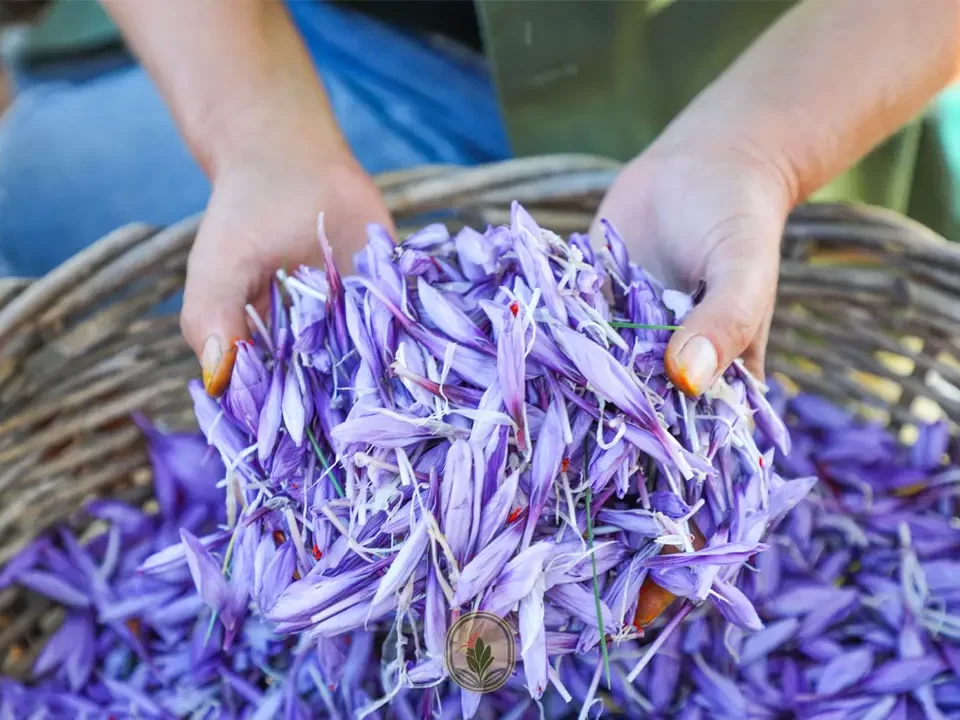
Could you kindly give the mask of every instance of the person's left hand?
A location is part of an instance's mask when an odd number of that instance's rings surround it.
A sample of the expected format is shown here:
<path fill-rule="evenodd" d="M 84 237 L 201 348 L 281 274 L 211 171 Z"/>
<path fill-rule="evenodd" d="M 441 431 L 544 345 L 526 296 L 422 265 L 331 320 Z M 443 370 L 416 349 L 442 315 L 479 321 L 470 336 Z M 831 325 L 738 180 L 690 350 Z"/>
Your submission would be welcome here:
<path fill-rule="evenodd" d="M 682 142 L 670 137 L 669 132 L 644 153 L 626 165 L 609 190 L 600 207 L 591 234 L 595 247 L 604 243 L 600 219 L 608 219 L 623 237 L 632 258 L 668 287 L 692 292 L 702 280 L 706 282 L 706 295 L 670 339 L 665 362 L 671 381 L 687 394 L 695 397 L 708 388 L 737 357 L 742 357 L 753 374 L 762 379 L 765 350 L 774 304 L 779 267 L 779 247 L 786 216 L 794 203 L 795 187 L 781 164 L 748 143 L 712 143 Z"/>

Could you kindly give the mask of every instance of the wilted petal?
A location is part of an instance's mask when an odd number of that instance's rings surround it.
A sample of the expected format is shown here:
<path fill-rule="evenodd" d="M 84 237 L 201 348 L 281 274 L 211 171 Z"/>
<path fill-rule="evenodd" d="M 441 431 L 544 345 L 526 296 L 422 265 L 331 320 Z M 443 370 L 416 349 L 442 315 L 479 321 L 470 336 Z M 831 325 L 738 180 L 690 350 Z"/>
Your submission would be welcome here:
<path fill-rule="evenodd" d="M 546 254 L 543 247 L 542 232 L 540 228 L 529 214 L 518 202 L 514 201 L 511 205 L 511 229 L 515 239 L 514 249 L 519 260 L 522 271 L 528 285 L 541 290 L 545 304 L 553 317 L 562 323 L 567 323 L 568 316 Z"/>
<path fill-rule="evenodd" d="M 239 340 L 236 344 L 237 353 L 230 383 L 222 399 L 222 404 L 232 417 L 244 426 L 251 434 L 256 435 L 263 406 L 269 390 L 271 377 L 264 364 L 259 352 L 251 343 Z"/>
<path fill-rule="evenodd" d="M 808 614 L 804 619 L 797 634 L 799 639 L 808 639 L 817 636 L 830 626 L 843 620 L 858 607 L 860 601 L 859 594 L 854 588 L 841 588 L 833 599 L 824 603 Z"/>
<path fill-rule="evenodd" d="M 734 682 L 707 665 L 701 656 L 695 656 L 696 664 L 692 671 L 695 684 L 709 704 L 724 718 L 746 718 L 746 701 L 741 691 Z"/>
<path fill-rule="evenodd" d="M 552 587 L 547 592 L 547 597 L 552 604 L 590 626 L 598 627 L 598 620 L 596 602 L 592 590 L 588 590 L 582 583 L 567 583 Z M 618 628 L 614 622 L 611 610 L 601 599 L 600 604 L 600 616 L 602 617 L 604 633 L 614 633 Z"/>
<path fill-rule="evenodd" d="M 740 563 L 748 559 L 753 555 L 766 549 L 765 545 L 761 543 L 752 544 L 738 543 L 726 543 L 696 551 L 671 554 L 662 554 L 644 561 L 646 566 L 652 568 L 671 568 L 687 566 L 714 565 L 732 565 Z"/>
<path fill-rule="evenodd" d="M 522 535 L 524 524 L 521 517 L 506 527 L 506 528 L 488 544 L 485 545 L 460 573 L 455 589 L 454 604 L 460 606 L 467 603 L 491 585 L 492 581 L 498 576 L 518 546 Z"/>
<path fill-rule="evenodd" d="M 470 551 L 469 542 L 473 520 L 473 459 L 469 443 L 463 440 L 456 440 L 451 446 L 447 454 L 442 481 L 440 486 L 441 498 L 441 515 L 442 529 L 455 558 L 462 564 L 466 559 Z"/>
<path fill-rule="evenodd" d="M 508 562 L 498 577 L 494 586 L 481 603 L 480 609 L 500 615 L 504 615 L 523 597 L 530 593 L 542 576 L 544 564 L 556 550 L 552 543 L 539 542 L 524 550 Z"/>
<path fill-rule="evenodd" d="M 424 625 L 424 638 L 429 657 L 439 665 L 443 662 L 447 629 L 447 605 L 437 575 L 437 568 L 431 563 L 428 569 L 427 580 Z"/>
<path fill-rule="evenodd" d="M 819 585 L 804 583 L 793 587 L 768 600 L 764 605 L 765 611 L 781 617 L 805 615 L 827 603 L 835 601 L 844 595 L 844 590 L 831 585 Z"/>
<path fill-rule="evenodd" d="M 874 653 L 868 648 L 864 647 L 836 656 L 825 665 L 816 686 L 816 694 L 827 695 L 838 693 L 857 683 L 871 671 L 874 661 Z"/>
<path fill-rule="evenodd" d="M 727 620 L 749 632 L 759 631 L 764 626 L 755 608 L 748 598 L 735 586 L 716 577 L 713 584 L 713 590 L 718 597 L 715 607 Z"/>
<path fill-rule="evenodd" d="M 787 642 L 796 635 L 799 624 L 797 618 L 789 618 L 771 623 L 764 628 L 746 638 L 742 647 L 739 660 L 741 666 L 747 666 L 759 659 L 770 654 Z"/>
<path fill-rule="evenodd" d="M 928 683 L 941 673 L 948 669 L 947 665 L 943 659 L 937 655 L 930 655 L 925 657 L 891 660 L 880 666 L 866 678 L 860 686 L 866 692 L 888 694 L 897 694 L 912 691 Z"/>
<path fill-rule="evenodd" d="M 543 587 L 541 583 L 537 583 L 526 596 L 521 599 L 518 615 L 521 650 L 528 690 L 533 698 L 540 698 L 546 688 L 547 680 L 547 663 L 546 642 L 544 624 L 544 610 Z"/>
<path fill-rule="evenodd" d="M 254 594 L 261 612 L 267 614 L 275 605 L 280 596 L 293 581 L 293 574 L 296 569 L 296 555 L 292 542 L 286 542 L 274 550 L 274 539 L 270 536 L 264 536 L 260 541 L 255 559 L 255 569 Z"/>
<path fill-rule="evenodd" d="M 466 432 L 450 424 L 431 419 L 411 417 L 380 408 L 371 408 L 369 411 L 349 418 L 332 429 L 331 434 L 332 441 L 342 447 L 355 443 L 390 449 L 407 447 L 428 438 L 465 436 Z"/>
<path fill-rule="evenodd" d="M 417 281 L 417 287 L 424 313 L 438 329 L 454 341 L 484 352 L 495 353 L 496 349 L 491 342 L 480 330 L 469 316 L 449 301 L 444 294 L 419 277 Z"/>
<path fill-rule="evenodd" d="M 230 589 L 219 564 L 213 558 L 205 546 L 189 531 L 182 529 L 180 533 L 182 540 L 186 559 L 193 581 L 202 600 L 212 609 L 216 612 L 222 614 L 229 609 L 232 597 Z"/>
<path fill-rule="evenodd" d="M 429 539 L 426 522 L 422 518 L 411 531 L 394 559 L 387 572 L 383 577 L 373 599 L 373 605 L 377 605 L 394 595 L 415 571 L 418 564 L 423 560 Z"/>
<path fill-rule="evenodd" d="M 89 606 L 91 602 L 88 596 L 60 577 L 41 570 L 27 570 L 20 573 L 16 579 L 17 583 L 51 599 L 68 606 L 81 608 Z"/>
<path fill-rule="evenodd" d="M 625 510 L 601 509 L 597 514 L 596 519 L 597 523 L 614 526 L 636 535 L 649 538 L 658 537 L 664 534 L 665 530 L 650 511 L 639 509 Z"/>
<path fill-rule="evenodd" d="M 686 516 L 690 513 L 690 507 L 679 497 L 674 492 L 662 491 L 658 491 L 650 494 L 650 501 L 652 509 L 674 519 Z"/>
<path fill-rule="evenodd" d="M 540 430 L 534 450 L 530 478 L 530 496 L 529 511 L 523 545 L 528 545 L 532 536 L 534 528 L 540 517 L 549 492 L 559 472 L 562 463 L 565 445 L 561 412 L 558 401 L 554 400 L 549 406 L 545 420 Z"/>
<path fill-rule="evenodd" d="M 297 378 L 295 364 L 296 360 L 291 360 L 287 368 L 284 384 L 282 403 L 282 411 L 283 423 L 294 442 L 298 447 L 303 443 L 306 420 L 305 405 L 306 399 L 301 390 L 300 384 Z"/>
<path fill-rule="evenodd" d="M 649 689 L 651 701 L 658 712 L 663 713 L 672 702 L 675 696 L 679 679 L 682 662 L 681 647 L 681 633 L 674 633 L 669 636 L 651 662 Z"/>
<path fill-rule="evenodd" d="M 520 451 L 528 451 L 530 440 L 527 436 L 528 431 L 525 408 L 525 336 L 523 318 L 518 304 L 515 302 L 503 310 L 503 324 L 497 340 L 497 370 L 505 408 L 507 413 L 513 420 L 517 427 L 517 443 Z"/>
<path fill-rule="evenodd" d="M 277 362 L 274 367 L 271 377 L 269 389 L 260 414 L 257 434 L 258 458 L 261 463 L 265 463 L 276 446 L 282 419 L 282 399 L 284 382 L 281 363 Z"/>

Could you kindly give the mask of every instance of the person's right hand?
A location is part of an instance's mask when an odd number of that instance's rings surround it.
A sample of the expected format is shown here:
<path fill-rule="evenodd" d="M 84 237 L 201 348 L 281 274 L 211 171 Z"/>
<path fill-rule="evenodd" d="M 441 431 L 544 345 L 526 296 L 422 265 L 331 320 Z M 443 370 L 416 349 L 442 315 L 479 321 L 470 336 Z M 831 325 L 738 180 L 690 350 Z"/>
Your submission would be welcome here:
<path fill-rule="evenodd" d="M 353 254 L 366 244 L 366 225 L 377 222 L 393 230 L 391 218 L 378 188 L 340 141 L 332 148 L 313 147 L 296 138 L 257 133 L 260 143 L 255 148 L 228 153 L 214 172 L 212 195 L 189 259 L 181 321 L 182 333 L 201 361 L 205 387 L 212 396 L 221 394 L 229 383 L 236 352 L 235 341 L 249 336 L 245 305 L 252 304 L 264 317 L 269 307 L 270 284 L 278 268 L 295 269 L 300 265 L 322 266 L 323 260 L 317 234 L 317 218 L 323 212 L 325 229 L 341 271 L 351 270 Z"/>

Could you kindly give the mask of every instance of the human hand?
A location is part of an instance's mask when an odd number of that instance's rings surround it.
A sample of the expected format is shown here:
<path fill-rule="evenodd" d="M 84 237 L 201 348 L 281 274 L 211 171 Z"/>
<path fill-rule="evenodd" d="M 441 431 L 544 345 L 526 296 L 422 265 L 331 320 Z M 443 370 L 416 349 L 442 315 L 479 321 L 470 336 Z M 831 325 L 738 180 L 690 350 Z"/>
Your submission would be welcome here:
<path fill-rule="evenodd" d="M 325 228 L 340 268 L 350 268 L 353 254 L 366 244 L 366 225 L 372 222 L 392 228 L 392 220 L 376 185 L 344 148 L 314 152 L 296 143 L 270 142 L 251 152 L 238 152 L 216 168 L 212 195 L 189 259 L 181 321 L 182 333 L 201 361 L 205 387 L 212 396 L 222 394 L 229 382 L 236 353 L 235 341 L 249 336 L 245 306 L 251 303 L 263 316 L 268 308 L 271 282 L 278 268 L 294 269 L 302 264 L 321 266 L 323 261 L 317 235 L 317 215 L 323 211 Z"/>
<path fill-rule="evenodd" d="M 762 378 L 765 349 L 776 295 L 780 241 L 787 214 L 795 202 L 795 186 L 784 167 L 748 143 L 690 143 L 669 136 L 669 132 L 644 153 L 626 165 L 604 197 L 591 233 L 595 242 L 603 242 L 603 230 L 598 221 L 606 218 L 623 236 L 632 258 L 670 288 L 693 291 L 702 279 L 707 284 L 703 301 L 683 320 L 683 328 L 673 333 L 664 362 L 671 380 L 688 395 L 695 396 L 706 390 L 735 359 L 742 356 L 750 370 Z"/>

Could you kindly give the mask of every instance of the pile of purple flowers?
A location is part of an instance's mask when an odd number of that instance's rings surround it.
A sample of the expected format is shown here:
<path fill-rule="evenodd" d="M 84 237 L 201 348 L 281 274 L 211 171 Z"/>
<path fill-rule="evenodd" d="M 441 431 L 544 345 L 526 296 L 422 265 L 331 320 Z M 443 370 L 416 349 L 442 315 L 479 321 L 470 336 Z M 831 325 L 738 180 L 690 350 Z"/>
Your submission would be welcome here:
<path fill-rule="evenodd" d="M 960 716 L 960 531 L 957 502 L 960 467 L 947 454 L 950 439 L 945 421 L 922 427 L 916 444 L 905 450 L 889 432 L 875 425 L 856 422 L 849 413 L 819 398 L 803 394 L 788 401 L 779 391 L 770 401 L 788 420 L 794 447 L 788 456 L 777 453 L 776 464 L 786 474 L 814 474 L 820 478 L 816 491 L 799 503 L 767 541 L 768 548 L 751 562 L 749 572 L 742 573 L 738 587 L 756 609 L 762 628 L 751 634 L 707 606 L 694 610 L 682 625 L 668 627 L 656 637 L 661 649 L 632 685 L 624 680 L 634 662 L 631 656 L 615 662 L 612 692 L 600 692 L 606 708 L 638 717 L 719 718 L 815 718 L 819 720 L 870 720 L 920 718 L 954 718 Z M 591 702 L 598 677 L 590 660 L 576 657 L 560 673 L 577 702 Z"/>
<path fill-rule="evenodd" d="M 692 307 L 693 297 L 663 288 L 628 259 L 623 241 L 607 226 L 605 248 L 595 251 L 583 235 L 565 241 L 543 229 L 516 203 L 510 226 L 451 234 L 442 226 L 429 226 L 398 246 L 381 230 L 371 228 L 368 246 L 357 258 L 358 275 L 341 279 L 319 228 L 328 267 L 279 273 L 267 322 L 250 307 L 256 341 L 240 344 L 230 388 L 219 403 L 192 386 L 200 427 L 225 464 L 227 531 L 201 537 L 185 531 L 182 550 L 202 600 L 215 611 L 229 649 L 252 608 L 281 635 L 307 637 L 326 652 L 347 632 L 375 628 L 388 633 L 393 645 L 384 702 L 403 689 L 445 682 L 444 639 L 449 625 L 460 613 L 477 609 L 503 616 L 516 632 L 526 691 L 536 701 L 551 684 L 568 697 L 554 660 L 567 652 L 601 654 L 639 634 L 632 621 L 645 580 L 681 599 L 675 622 L 712 597 L 726 620 L 748 631 L 760 628 L 756 610 L 734 584 L 745 561 L 764 549 L 762 537 L 810 488 L 814 478 L 787 482 L 773 469 L 773 450 L 761 453 L 750 430 L 753 419 L 767 442 L 788 450 L 787 432 L 750 375 L 737 364 L 701 400 L 690 400 L 667 381 L 662 360 L 670 332 Z M 472 717 L 481 696 L 463 691 L 462 713 Z M 639 673 L 657 647 L 636 665 Z"/>
<path fill-rule="evenodd" d="M 328 268 L 280 272 L 266 322 L 251 308 L 256 341 L 240 344 L 230 388 L 219 402 L 191 384 L 202 438 L 149 432 L 156 473 L 157 514 L 102 500 L 87 510 L 102 520 L 103 532 L 81 542 L 66 530 L 40 539 L 2 571 L 0 587 L 14 581 L 65 605 L 67 620 L 37 660 L 38 683 L 27 687 L 0 680 L 0 717 L 433 717 L 593 717 L 602 709 L 640 716 L 873 718 L 960 709 L 953 639 L 958 636 L 950 555 L 960 536 L 952 522 L 954 469 L 942 465 L 947 428 L 930 425 L 909 455 L 879 428 L 856 425 L 848 414 L 806 396 L 769 405 L 756 381 L 735 364 L 706 396 L 692 401 L 669 384 L 662 360 L 669 334 L 691 308 L 695 298 L 663 288 L 628 260 L 622 240 L 607 226 L 607 247 L 595 251 L 583 235 L 564 243 L 514 204 L 511 226 L 451 234 L 431 225 L 399 245 L 375 228 L 354 277 L 340 278 L 320 227 Z M 460 689 L 447 677 L 443 651 L 447 628 L 471 609 L 497 613 L 516 632 L 519 667 L 503 688 L 486 696 Z M 783 416 L 796 426 L 792 453 Z M 666 612 L 649 614 L 651 595 Z"/>

